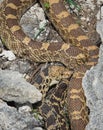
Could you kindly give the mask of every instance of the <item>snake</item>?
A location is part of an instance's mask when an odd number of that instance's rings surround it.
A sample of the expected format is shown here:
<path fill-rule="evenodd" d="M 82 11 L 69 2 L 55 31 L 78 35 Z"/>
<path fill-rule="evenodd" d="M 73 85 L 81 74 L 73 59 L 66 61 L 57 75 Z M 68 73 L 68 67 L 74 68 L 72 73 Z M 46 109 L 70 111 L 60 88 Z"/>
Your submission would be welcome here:
<path fill-rule="evenodd" d="M 40 108 L 40 113 L 44 116 L 45 124 L 45 128 L 48 130 L 84 130 L 88 122 L 88 112 L 86 104 L 86 100 L 84 92 L 82 86 L 82 79 L 86 71 L 96 64 L 98 60 L 98 55 L 99 51 L 98 47 L 94 44 L 92 40 L 89 39 L 81 28 L 76 22 L 75 20 L 66 8 L 63 0 L 3 0 L 0 6 L 0 36 L 2 40 L 6 47 L 14 52 L 17 56 L 25 58 L 33 62 L 46 63 L 46 62 L 50 63 L 52 62 L 61 63 L 64 68 L 68 70 L 68 77 L 61 79 L 64 74 L 60 77 L 61 80 L 57 85 L 56 89 L 48 95 L 46 99 Z M 38 42 L 37 40 L 33 40 L 23 32 L 22 28 L 20 25 L 20 21 L 21 17 L 34 3 L 38 2 L 43 8 L 48 18 L 56 29 L 62 38 L 64 42 L 51 42 L 53 43 L 45 42 Z M 65 101 L 67 101 L 68 115 L 70 125 L 71 126 L 67 128 L 63 112 L 63 106 Z M 43 80 L 40 80 L 40 75 L 41 79 L 45 77 L 45 73 L 42 77 L 39 73 L 39 77 L 35 82 L 41 84 Z M 44 94 L 46 90 L 47 91 L 45 87 L 39 87 Z M 58 73 L 56 78 L 59 78 L 60 74 Z M 49 5 L 48 7 L 45 7 L 45 3 Z M 53 67 L 49 67 L 48 69 Z M 49 77 L 49 70 L 48 75 Z"/>
<path fill-rule="evenodd" d="M 43 116 L 45 121 L 45 125 L 47 129 L 56 130 L 62 130 L 64 129 L 69 130 L 69 128 L 67 126 L 67 122 L 68 120 L 65 115 L 66 115 L 66 112 L 64 112 L 66 101 L 65 102 L 67 94 L 67 92 L 66 94 L 68 81 L 66 78 L 71 77 L 69 76 L 73 73 L 68 72 L 68 70 L 62 66 L 60 65 L 54 65 L 47 64 L 49 65 L 43 66 L 43 69 L 39 68 L 41 70 L 37 72 L 36 75 L 34 73 L 33 81 L 30 82 L 39 89 L 43 95 L 45 100 L 43 102 L 39 109 L 40 113 L 42 113 L 42 117 Z M 48 89 L 50 89 L 49 91 L 48 93 Z M 61 81 L 61 82 L 58 81 L 62 80 Z M 60 98 L 61 96 L 61 100 Z M 46 89 L 43 89 L 44 88 Z"/>

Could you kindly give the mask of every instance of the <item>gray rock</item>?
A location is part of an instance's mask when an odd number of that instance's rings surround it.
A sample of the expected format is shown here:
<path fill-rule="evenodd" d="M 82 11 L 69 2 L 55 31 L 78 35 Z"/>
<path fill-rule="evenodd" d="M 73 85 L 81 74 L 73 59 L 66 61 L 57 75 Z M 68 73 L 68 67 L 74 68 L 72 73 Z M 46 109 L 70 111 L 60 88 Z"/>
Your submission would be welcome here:
<path fill-rule="evenodd" d="M 103 44 L 102 44 L 100 48 L 98 64 L 94 67 L 93 67 L 88 71 L 87 72 L 84 77 L 83 80 L 83 86 L 85 93 L 87 101 L 87 105 L 89 108 L 90 109 L 89 122 L 86 128 L 86 130 L 103 130 Z M 100 35 L 102 42 L 103 42 L 103 18 L 101 21 L 97 22 L 97 31 Z"/>
<path fill-rule="evenodd" d="M 19 103 L 25 103 L 27 102 L 34 103 L 41 100 L 42 96 L 42 94 L 32 85 L 26 81 L 23 77 L 23 75 L 16 71 L 6 70 L 0 70 L 0 98 L 6 101 L 13 101 Z"/>
<path fill-rule="evenodd" d="M 0 53 L 0 58 L 1 56 L 5 58 L 6 58 L 10 61 L 12 61 L 16 59 L 16 58 L 13 52 L 8 50 L 3 50 L 1 54 Z"/>
<path fill-rule="evenodd" d="M 23 74 L 24 74 L 31 70 L 32 68 L 32 66 L 31 66 L 29 61 L 25 60 L 18 59 L 13 61 L 12 62 L 8 68 L 9 69 L 14 71 L 18 71 Z"/>
<path fill-rule="evenodd" d="M 37 128 L 34 129 L 36 130 L 42 130 L 42 128 L 41 127 L 37 127 Z"/>
<path fill-rule="evenodd" d="M 20 23 L 25 33 L 33 39 L 36 37 L 37 40 L 38 38 L 38 40 L 42 40 L 44 39 L 44 35 L 40 35 L 40 34 L 45 34 L 45 38 L 47 33 L 48 34 L 46 30 L 48 30 L 46 26 L 44 25 L 48 22 L 45 20 L 45 15 L 43 9 L 39 6 L 38 2 L 37 4 L 33 4 L 35 5 L 31 7 L 30 10 L 27 11 L 22 17 L 20 21 Z M 43 25 L 42 29 L 40 26 L 41 22 L 42 24 Z M 44 20 L 45 22 L 45 24 L 42 23 Z M 44 26 L 44 31 L 39 31 L 42 30 L 43 30 L 43 28 Z M 35 36 L 37 36 L 38 33 L 39 35 L 38 37 Z"/>
<path fill-rule="evenodd" d="M 100 52 L 100 57 L 98 63 L 95 67 L 93 67 L 88 71 L 87 72 L 84 77 L 83 80 L 83 86 L 85 93 L 87 101 L 87 105 L 89 108 L 90 109 L 89 122 L 86 128 L 86 130 L 103 130 L 103 45 L 101 45 Z"/>
<path fill-rule="evenodd" d="M 32 116 L 29 112 L 25 112 L 25 115 L 23 111 L 23 113 L 18 112 L 16 108 L 8 106 L 6 103 L 1 100 L 0 101 L 0 130 L 35 130 L 39 129 L 38 130 L 42 130 L 42 128 L 40 129 L 39 125 L 40 127 L 40 125 L 39 121 L 36 120 L 33 115 Z"/>
<path fill-rule="evenodd" d="M 18 111 L 22 113 L 25 112 L 23 113 L 28 112 L 32 112 L 32 106 L 28 105 L 23 105 L 25 106 L 19 107 Z"/>
<path fill-rule="evenodd" d="M 102 41 L 103 43 L 103 18 L 102 20 L 97 22 L 97 26 L 96 27 L 97 31 L 100 35 Z M 102 13 L 103 13 L 103 12 L 102 11 Z"/>

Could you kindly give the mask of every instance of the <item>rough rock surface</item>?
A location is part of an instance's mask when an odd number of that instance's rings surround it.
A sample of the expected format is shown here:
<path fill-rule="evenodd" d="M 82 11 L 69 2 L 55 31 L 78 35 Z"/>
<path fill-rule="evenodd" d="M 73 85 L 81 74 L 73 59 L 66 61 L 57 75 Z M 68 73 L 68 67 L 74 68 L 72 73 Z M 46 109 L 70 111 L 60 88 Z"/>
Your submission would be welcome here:
<path fill-rule="evenodd" d="M 103 43 L 103 19 L 101 19 L 101 20 L 97 22 L 97 31 L 100 35 L 102 41 Z M 103 10 L 102 13 L 103 15 Z"/>
<path fill-rule="evenodd" d="M 27 102 L 34 103 L 41 100 L 42 96 L 42 94 L 32 85 L 27 82 L 23 77 L 23 75 L 18 72 L 10 70 L 0 70 L 0 98 L 7 101 L 13 101 L 19 103 L 25 103 Z"/>
<path fill-rule="evenodd" d="M 0 130 L 43 130 L 38 126 L 40 125 L 38 121 L 35 119 L 33 115 L 32 115 L 28 112 L 18 112 L 16 108 L 8 106 L 6 103 L 1 100 L 0 101 Z"/>
<path fill-rule="evenodd" d="M 35 39 L 39 41 L 49 42 L 56 41 L 56 42 L 58 41 L 62 41 L 61 37 L 58 34 L 52 27 L 51 24 L 46 18 L 43 10 L 38 3 L 37 4 L 33 4 L 35 5 L 31 7 L 22 17 L 20 21 L 21 26 L 26 34 L 32 38 L 33 39 Z"/>
<path fill-rule="evenodd" d="M 85 75 L 84 79 L 83 80 L 83 87 L 85 91 L 85 93 L 87 100 L 87 105 L 89 108 L 90 109 L 89 122 L 86 128 L 86 130 L 103 130 L 103 45 L 101 45 L 100 50 L 98 64 L 94 67 L 93 67 L 88 71 L 87 72 Z M 101 38 L 103 37 L 103 34 L 101 30 L 103 27 L 103 21 L 100 27 L 100 23 L 99 25 L 99 29 L 101 29 L 97 32 L 100 32 Z"/>
<path fill-rule="evenodd" d="M 87 71 L 86 75 L 85 75 L 83 83 L 84 83 L 84 88 L 87 99 L 87 104 L 90 110 L 89 120 L 90 120 L 88 125 L 87 126 L 86 130 L 103 130 L 103 108 L 102 110 L 103 106 L 103 61 L 101 62 L 99 62 L 98 65 L 90 69 L 92 70 L 88 71 Z M 103 47 L 103 45 L 101 48 L 102 51 Z"/>

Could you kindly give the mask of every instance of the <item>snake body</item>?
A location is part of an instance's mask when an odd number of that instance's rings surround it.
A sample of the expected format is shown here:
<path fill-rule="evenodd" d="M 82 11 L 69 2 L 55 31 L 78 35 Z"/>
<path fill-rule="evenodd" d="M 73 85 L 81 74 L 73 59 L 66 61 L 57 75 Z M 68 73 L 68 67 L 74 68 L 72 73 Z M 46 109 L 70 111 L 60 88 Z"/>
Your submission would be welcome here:
<path fill-rule="evenodd" d="M 45 121 L 45 127 L 49 130 L 61 130 L 66 129 L 64 130 L 69 130 L 68 126 L 67 125 L 67 119 L 65 115 L 66 113 L 64 111 L 65 106 L 66 102 L 67 91 L 69 80 L 68 82 L 67 78 L 71 77 L 72 73 L 72 70 L 71 72 L 69 71 L 68 73 L 68 69 L 63 67 L 64 66 L 58 65 L 48 65 L 45 67 L 43 67 L 43 69 L 38 71 L 38 73 L 34 74 L 34 79 L 31 83 L 39 89 L 43 95 L 44 99 L 45 99 L 39 109 L 43 116 Z M 52 88 L 53 85 L 54 85 L 56 86 Z M 58 85 L 55 85 L 56 83 Z M 49 89 L 49 93 L 48 91 Z M 51 88 L 53 89 L 50 89 Z"/>
<path fill-rule="evenodd" d="M 98 55 L 98 49 L 88 37 L 87 37 L 79 26 L 72 17 L 71 15 L 66 9 L 63 3 L 63 0 L 43 0 L 39 1 L 43 7 L 46 13 L 62 37 L 64 41 L 65 42 L 60 43 L 56 42 L 57 43 L 50 43 L 34 41 L 23 32 L 19 22 L 22 15 L 32 4 L 36 2 L 36 0 L 4 0 L 0 7 L 0 35 L 3 42 L 4 42 L 8 49 L 10 49 L 16 54 L 21 57 L 25 57 L 25 58 L 35 62 L 59 62 L 65 65 L 69 73 L 72 69 L 73 74 L 69 83 L 65 80 L 60 82 L 59 86 L 68 86 L 67 94 L 68 110 L 69 119 L 70 119 L 71 130 L 84 130 L 88 122 L 88 115 L 86 107 L 86 102 L 84 93 L 82 87 L 82 79 L 87 69 L 89 69 L 89 68 L 97 63 Z M 56 90 L 49 99 L 50 99 L 48 105 L 45 101 L 41 108 L 41 113 L 44 113 L 45 118 L 47 122 L 48 122 L 46 126 L 48 130 L 57 129 L 63 129 L 64 125 L 60 125 L 60 122 L 64 122 L 58 116 L 59 116 L 62 110 L 62 106 L 61 108 L 58 102 L 56 107 L 60 108 L 58 113 L 56 110 L 55 105 L 51 105 L 53 100 L 54 96 L 56 100 L 60 101 L 61 97 L 58 97 L 58 93 L 61 89 L 57 86 Z M 53 121 L 51 124 L 50 120 L 52 120 L 53 114 L 57 115 L 57 119 L 54 119 L 59 127 L 54 128 Z M 49 3 L 49 8 L 47 9 L 44 7 L 45 3 Z M 44 108 L 48 109 L 47 113 L 45 113 L 45 109 Z M 64 97 L 63 100 L 65 100 Z M 61 116 L 62 118 L 62 113 Z"/>

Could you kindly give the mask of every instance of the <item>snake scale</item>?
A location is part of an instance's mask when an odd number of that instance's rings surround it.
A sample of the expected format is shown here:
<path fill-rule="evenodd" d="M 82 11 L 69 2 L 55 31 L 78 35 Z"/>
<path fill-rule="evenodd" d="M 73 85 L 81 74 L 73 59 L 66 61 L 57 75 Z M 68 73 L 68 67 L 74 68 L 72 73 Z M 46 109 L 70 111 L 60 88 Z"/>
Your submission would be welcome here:
<path fill-rule="evenodd" d="M 49 102 L 48 100 L 48 102 L 44 101 L 44 102 L 40 108 L 40 110 L 46 122 L 46 126 L 45 124 L 47 130 L 69 130 L 69 127 L 67 128 L 64 118 L 64 115 L 62 114 L 63 110 L 63 106 L 65 98 L 65 90 L 67 90 L 68 118 L 69 116 L 70 124 L 70 129 L 73 130 L 84 130 L 88 122 L 88 113 L 86 105 L 86 101 L 82 86 L 82 79 L 87 69 L 89 69 L 89 68 L 97 63 L 98 55 L 98 47 L 96 47 L 92 41 L 88 38 L 66 9 L 64 5 L 63 0 L 37 0 L 39 1 L 33 0 L 4 0 L 2 4 L 0 6 L 0 35 L 2 40 L 5 44 L 7 48 L 12 50 L 18 56 L 23 57 L 32 61 L 37 62 L 59 62 L 63 64 L 68 71 L 70 79 L 70 82 L 67 77 L 67 79 L 61 80 L 50 96 L 48 95 Z M 19 24 L 20 19 L 23 13 L 31 6 L 36 2 L 39 2 L 43 7 L 47 15 L 63 39 L 65 41 L 61 43 L 56 42 L 50 43 L 34 41 L 23 32 L 21 27 Z M 44 7 L 45 3 L 49 3 L 49 8 L 47 9 Z M 71 72 L 72 70 L 72 75 L 70 76 Z"/>

